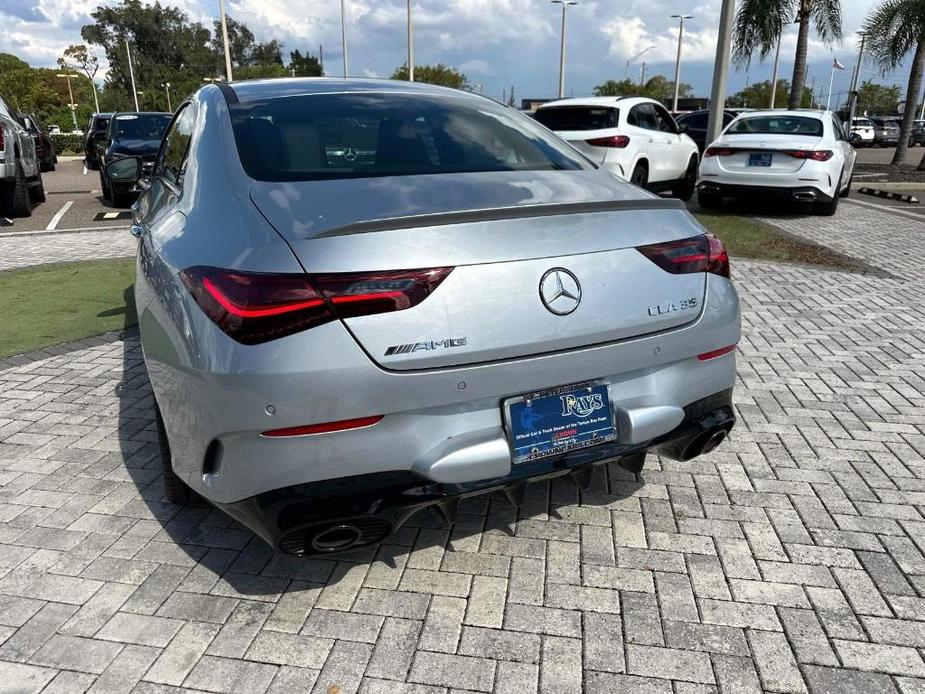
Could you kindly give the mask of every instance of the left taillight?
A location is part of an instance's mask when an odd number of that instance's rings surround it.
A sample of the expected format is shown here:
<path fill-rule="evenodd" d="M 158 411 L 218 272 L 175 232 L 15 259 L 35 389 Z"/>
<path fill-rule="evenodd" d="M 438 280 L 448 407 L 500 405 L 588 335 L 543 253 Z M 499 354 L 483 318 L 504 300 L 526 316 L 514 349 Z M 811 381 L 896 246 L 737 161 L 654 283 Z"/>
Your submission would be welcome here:
<path fill-rule="evenodd" d="M 637 250 L 665 271 L 674 274 L 684 274 L 702 272 L 709 272 L 726 278 L 730 278 L 730 266 L 727 252 L 720 239 L 708 232 L 701 235 L 680 240 L 637 247 Z"/>
<path fill-rule="evenodd" d="M 422 302 L 445 278 L 453 268 L 442 268 L 364 273 L 347 273 L 312 275 L 298 274 L 254 273 L 202 266 L 195 266 L 182 271 L 179 276 L 200 307 L 215 324 L 232 338 L 244 344 L 258 344 L 312 328 L 337 319 L 403 310 Z"/>

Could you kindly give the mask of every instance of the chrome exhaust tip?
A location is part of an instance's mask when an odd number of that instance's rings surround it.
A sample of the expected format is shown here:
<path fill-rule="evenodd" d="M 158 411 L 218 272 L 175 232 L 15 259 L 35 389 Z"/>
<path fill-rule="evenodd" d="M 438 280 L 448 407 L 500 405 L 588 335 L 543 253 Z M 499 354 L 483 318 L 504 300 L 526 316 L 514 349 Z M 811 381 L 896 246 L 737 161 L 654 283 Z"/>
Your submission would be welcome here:
<path fill-rule="evenodd" d="M 814 192 L 808 191 L 801 191 L 793 194 L 794 199 L 805 202 L 811 202 L 816 200 L 817 196 Z"/>
<path fill-rule="evenodd" d="M 724 428 L 717 428 L 703 431 L 692 440 L 690 442 L 684 450 L 680 458 L 681 460 L 686 461 L 713 451 L 716 448 L 725 440 L 728 434 L 728 429 Z"/>
<path fill-rule="evenodd" d="M 716 431 L 705 441 L 700 450 L 700 455 L 708 453 L 712 451 L 720 445 L 727 437 L 727 430 L 721 429 Z"/>
<path fill-rule="evenodd" d="M 311 548 L 320 553 L 335 552 L 347 549 L 359 543 L 363 536 L 362 530 L 354 525 L 346 524 L 337 524 L 323 529 L 312 536 L 310 542 Z"/>

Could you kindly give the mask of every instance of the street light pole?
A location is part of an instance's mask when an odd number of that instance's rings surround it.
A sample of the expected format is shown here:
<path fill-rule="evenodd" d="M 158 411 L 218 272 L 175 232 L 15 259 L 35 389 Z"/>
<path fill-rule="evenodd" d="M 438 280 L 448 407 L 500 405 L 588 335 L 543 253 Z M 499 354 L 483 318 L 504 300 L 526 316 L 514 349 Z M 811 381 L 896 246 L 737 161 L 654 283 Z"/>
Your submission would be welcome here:
<path fill-rule="evenodd" d="M 67 73 L 65 74 L 57 74 L 57 77 L 66 79 L 69 93 L 69 106 L 72 116 L 73 128 L 74 132 L 78 130 L 75 111 L 76 111 L 76 105 L 74 102 L 71 84 L 71 78 L 78 76 Z"/>
<path fill-rule="evenodd" d="M 710 111 L 706 140 L 708 144 L 718 138 L 723 126 L 723 114 L 725 107 L 725 100 L 731 49 L 731 45 L 735 6 L 735 0 L 722 0 L 720 23 L 718 29 L 717 45 L 711 94 Z"/>
<path fill-rule="evenodd" d="M 413 39 L 412 16 L 412 0 L 407 0 L 407 44 L 408 56 L 407 60 L 408 64 L 408 78 L 410 82 L 414 82 Z"/>
<path fill-rule="evenodd" d="M 628 70 L 630 65 L 643 55 L 655 46 L 649 46 L 631 57 L 625 61 L 625 67 L 624 80 L 628 79 Z"/>
<path fill-rule="evenodd" d="M 347 40 L 346 37 L 346 15 L 345 4 L 346 0 L 341 0 L 341 14 L 342 36 L 343 67 L 345 79 L 349 76 L 348 67 Z"/>
<path fill-rule="evenodd" d="M 865 45 L 866 37 L 862 32 L 860 35 L 861 38 L 858 57 L 852 76 L 851 85 L 849 93 L 849 119 L 848 124 L 849 129 L 853 127 L 857 109 L 857 85 L 859 80 Z"/>
<path fill-rule="evenodd" d="M 678 108 L 678 102 L 680 78 L 680 69 L 682 49 L 682 44 L 685 19 L 689 19 L 693 17 L 692 15 L 676 15 L 671 15 L 671 17 L 680 19 L 678 42 L 676 62 L 674 83 L 673 112 L 677 112 Z"/>
<path fill-rule="evenodd" d="M 769 109 L 774 109 L 775 105 L 777 81 L 778 81 L 778 71 L 780 52 L 782 40 L 782 33 L 778 40 L 775 53 L 775 57 L 773 65 L 771 89 L 769 104 Z"/>
<path fill-rule="evenodd" d="M 138 96 L 135 82 L 132 59 L 129 42 L 126 37 L 125 43 L 127 54 L 131 85 L 135 108 L 135 112 L 140 111 L 138 101 Z"/>
<path fill-rule="evenodd" d="M 226 73 L 226 80 L 230 82 L 233 78 L 232 71 L 232 65 L 230 53 L 227 25 L 224 0 L 219 0 L 220 10 L 220 15 L 224 49 L 224 54 Z"/>
<path fill-rule="evenodd" d="M 172 112 L 172 107 L 170 95 L 170 82 L 165 82 L 164 85 L 167 97 L 168 111 Z"/>
<path fill-rule="evenodd" d="M 559 83 L 558 90 L 558 98 L 563 98 L 565 93 L 565 63 L 566 45 L 565 41 L 566 21 L 566 11 L 568 6 L 578 4 L 577 0 L 551 0 L 551 4 L 560 4 L 562 7 L 561 24 L 560 45 Z"/>

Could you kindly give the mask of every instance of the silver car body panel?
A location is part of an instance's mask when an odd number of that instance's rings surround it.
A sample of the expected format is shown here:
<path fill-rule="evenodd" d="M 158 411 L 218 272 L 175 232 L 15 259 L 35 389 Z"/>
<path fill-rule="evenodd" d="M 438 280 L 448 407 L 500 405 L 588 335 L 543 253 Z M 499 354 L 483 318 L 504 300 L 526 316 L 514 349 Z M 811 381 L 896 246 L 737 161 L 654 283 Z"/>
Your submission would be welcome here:
<path fill-rule="evenodd" d="M 738 301 L 732 282 L 716 275 L 669 275 L 631 247 L 697 235 L 704 231 L 685 210 L 664 208 L 662 202 L 602 171 L 516 172 L 472 181 L 463 198 L 451 199 L 451 175 L 352 180 L 340 186 L 254 182 L 245 174 L 237 155 L 226 99 L 217 86 L 200 88 L 186 107 L 197 111 L 182 191 L 156 178 L 139 200 L 138 222 L 144 230 L 139 243 L 136 296 L 143 349 L 155 396 L 167 428 L 175 473 L 211 501 L 227 504 L 290 485 L 380 471 L 412 470 L 428 480 L 460 482 L 504 474 L 512 465 L 499 406 L 503 399 L 559 385 L 606 380 L 626 442 L 646 440 L 677 427 L 680 407 L 734 386 L 735 354 L 701 362 L 696 355 L 738 342 L 740 331 Z M 201 265 L 280 274 L 456 266 L 441 286 L 416 309 L 329 323 L 262 344 L 246 346 L 229 338 L 204 313 L 177 277 L 182 269 Z M 529 205 L 561 205 L 565 214 L 440 224 L 342 234 L 353 225 L 392 219 Z M 581 310 L 563 318 L 544 311 L 537 292 L 541 275 L 555 265 L 570 268 L 586 285 Z M 376 363 L 386 342 L 456 336 L 468 330 L 471 348 L 463 355 L 411 358 L 403 363 Z M 232 85 L 241 99 L 302 93 L 309 89 L 400 89 L 384 81 L 275 80 Z M 384 414 L 376 426 L 315 436 L 270 438 L 261 435 L 265 430 Z M 700 297 L 698 309 L 661 318 L 648 315 L 647 306 L 689 296 Z M 570 214 L 569 203 L 630 201 L 629 209 Z M 211 444 L 217 452 L 209 473 L 202 466 Z M 442 93 L 438 88 L 403 84 L 402 90 Z M 384 191 L 378 198 L 367 193 L 374 182 Z"/>

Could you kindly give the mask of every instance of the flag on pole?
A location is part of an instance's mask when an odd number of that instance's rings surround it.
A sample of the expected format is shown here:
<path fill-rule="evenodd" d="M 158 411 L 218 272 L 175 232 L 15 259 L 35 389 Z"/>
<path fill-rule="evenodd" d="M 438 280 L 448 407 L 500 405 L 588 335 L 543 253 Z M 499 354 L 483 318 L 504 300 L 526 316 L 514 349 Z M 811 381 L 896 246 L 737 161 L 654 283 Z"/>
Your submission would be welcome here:
<path fill-rule="evenodd" d="M 833 69 L 840 70 L 844 70 L 845 66 L 838 61 L 837 58 L 833 58 Z"/>

